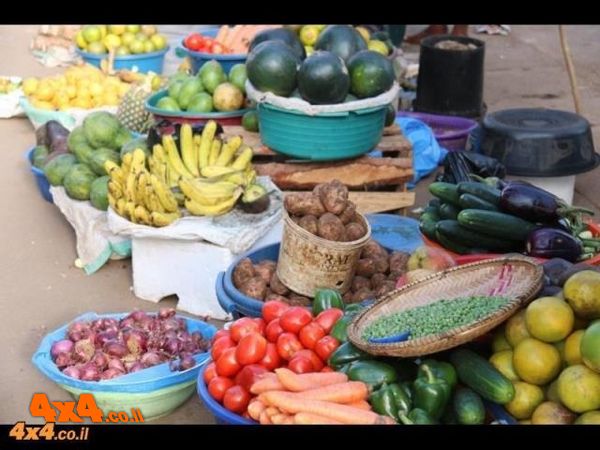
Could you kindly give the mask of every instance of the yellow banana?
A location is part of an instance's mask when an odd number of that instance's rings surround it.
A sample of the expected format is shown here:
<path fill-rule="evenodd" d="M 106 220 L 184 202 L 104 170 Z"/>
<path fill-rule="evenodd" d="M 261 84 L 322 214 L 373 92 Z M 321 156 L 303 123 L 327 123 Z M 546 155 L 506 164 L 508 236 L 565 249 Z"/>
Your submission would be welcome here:
<path fill-rule="evenodd" d="M 150 180 L 152 187 L 164 209 L 168 212 L 178 212 L 178 207 L 177 202 L 175 198 L 170 190 L 165 184 L 160 182 L 156 176 L 150 174 Z"/>
<path fill-rule="evenodd" d="M 181 159 L 174 140 L 172 136 L 168 135 L 163 135 L 162 140 L 163 146 L 167 155 L 168 160 L 172 169 L 177 173 L 182 176 L 186 178 L 193 178 L 193 176 L 187 169 Z"/>
<path fill-rule="evenodd" d="M 150 173 L 156 173 L 157 168 L 156 163 L 156 161 L 153 155 L 151 155 L 147 157 L 147 162 Z"/>
<path fill-rule="evenodd" d="M 244 185 L 247 186 L 254 183 L 256 180 L 257 174 L 255 170 L 251 168 L 253 166 L 248 166 L 244 174 L 246 178 L 245 183 Z"/>
<path fill-rule="evenodd" d="M 175 172 L 170 165 L 166 164 L 165 166 L 166 176 L 167 181 L 165 184 L 170 188 L 172 188 L 177 187 L 180 179 L 184 179 L 179 174 Z"/>
<path fill-rule="evenodd" d="M 193 142 L 195 154 L 196 161 L 198 162 L 198 174 L 200 170 L 199 164 L 200 158 L 201 135 L 200 134 L 194 134 L 193 137 Z"/>
<path fill-rule="evenodd" d="M 135 216 L 135 206 L 134 202 L 128 201 L 125 205 L 125 211 L 126 217 L 134 223 L 137 223 Z"/>
<path fill-rule="evenodd" d="M 200 204 L 192 200 L 193 199 L 186 198 L 185 202 L 185 206 L 188 211 L 193 215 L 202 216 L 216 216 L 220 215 L 225 214 L 231 210 L 235 205 L 238 199 L 242 192 L 240 192 L 229 199 L 216 205 L 211 205 L 209 206 Z"/>
<path fill-rule="evenodd" d="M 151 225 L 151 220 L 149 211 L 143 206 L 141 205 L 137 205 L 134 210 L 134 216 L 137 223 L 143 223 L 141 224 Z"/>
<path fill-rule="evenodd" d="M 151 182 L 146 185 L 146 207 L 150 212 L 154 211 L 161 212 L 166 212 L 160 201 L 156 193 L 152 187 Z"/>
<path fill-rule="evenodd" d="M 135 192 L 136 180 L 136 176 L 135 174 L 130 172 L 127 177 L 126 183 L 124 191 L 125 200 L 129 202 L 135 202 L 136 198 Z"/>
<path fill-rule="evenodd" d="M 145 201 L 146 192 L 145 185 L 146 187 L 147 179 L 146 172 L 144 171 L 137 175 L 136 180 L 136 185 L 135 189 L 136 195 L 135 194 L 136 200 L 136 205 L 144 205 L 146 200 Z"/>
<path fill-rule="evenodd" d="M 121 169 L 123 173 L 123 182 L 125 182 L 125 178 L 129 173 L 131 169 L 132 160 L 133 156 L 131 152 L 130 152 L 123 155 L 121 165 Z"/>
<path fill-rule="evenodd" d="M 122 185 L 124 182 L 124 174 L 120 166 L 110 160 L 106 160 L 104 165 L 104 169 L 113 181 Z"/>
<path fill-rule="evenodd" d="M 181 125 L 180 132 L 180 138 L 181 154 L 183 162 L 188 171 L 195 177 L 199 177 L 199 171 L 198 167 L 197 154 L 194 147 L 193 134 L 191 125 L 186 123 Z"/>
<path fill-rule="evenodd" d="M 126 211 L 125 207 L 127 202 L 126 201 L 124 198 L 121 198 L 117 200 L 116 205 L 116 209 L 115 207 L 117 214 L 118 214 L 123 217 L 126 217 Z"/>
<path fill-rule="evenodd" d="M 239 171 L 230 167 L 214 166 L 206 166 L 201 169 L 202 176 L 207 178 L 218 177 L 226 175 L 230 175 Z"/>
<path fill-rule="evenodd" d="M 214 139 L 212 143 L 210 151 L 208 164 L 209 166 L 216 165 L 216 163 L 218 159 L 221 148 L 222 143 L 220 139 Z"/>
<path fill-rule="evenodd" d="M 209 120 L 205 125 L 202 134 L 199 152 L 199 166 L 200 170 L 208 165 L 208 164 L 212 142 L 214 138 L 217 127 L 217 123 L 213 120 Z"/>
<path fill-rule="evenodd" d="M 145 169 L 145 162 L 146 156 L 143 150 L 139 149 L 135 149 L 133 152 L 131 167 L 130 171 L 136 175 Z"/>
<path fill-rule="evenodd" d="M 252 148 L 248 146 L 244 146 L 240 154 L 231 165 L 232 168 L 238 170 L 242 170 L 246 168 L 252 160 L 253 152 Z"/>
<path fill-rule="evenodd" d="M 183 194 L 195 202 L 205 206 L 217 205 L 231 198 L 232 196 L 237 195 L 237 191 L 239 187 L 232 183 L 221 182 L 215 183 L 200 183 L 195 180 L 193 182 L 189 180 L 181 180 L 179 185 Z"/>
<path fill-rule="evenodd" d="M 229 164 L 235 153 L 242 144 L 242 140 L 240 136 L 235 136 L 227 141 L 223 146 L 223 147 L 215 165 L 218 166 L 226 166 Z"/>
<path fill-rule="evenodd" d="M 153 156 L 157 162 L 166 163 L 167 159 L 165 151 L 162 145 L 160 144 L 155 144 L 153 147 Z"/>
<path fill-rule="evenodd" d="M 116 210 L 116 207 L 117 199 L 109 192 L 107 196 L 109 204 L 110 207 L 114 210 Z"/>
<path fill-rule="evenodd" d="M 153 226 L 158 227 L 168 226 L 182 216 L 178 213 L 162 213 L 154 211 L 150 215 L 150 220 Z"/>
<path fill-rule="evenodd" d="M 114 197 L 115 200 L 119 199 L 119 198 L 123 197 L 124 194 L 122 186 L 118 183 L 112 180 L 108 180 L 108 191 L 110 195 Z"/>
<path fill-rule="evenodd" d="M 178 191 L 174 192 L 172 191 L 175 198 L 177 202 L 178 206 L 183 207 L 185 206 L 185 196 L 182 192 Z"/>

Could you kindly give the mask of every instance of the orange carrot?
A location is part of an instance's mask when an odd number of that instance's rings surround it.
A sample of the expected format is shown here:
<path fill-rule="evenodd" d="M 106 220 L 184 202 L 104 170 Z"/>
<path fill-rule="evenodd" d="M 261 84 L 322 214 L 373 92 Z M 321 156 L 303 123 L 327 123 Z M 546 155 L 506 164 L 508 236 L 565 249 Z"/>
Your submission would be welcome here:
<path fill-rule="evenodd" d="M 276 414 L 270 417 L 273 424 L 280 425 L 284 424 L 285 420 L 289 417 L 291 417 L 290 415 L 282 413 L 278 414 Z"/>
<path fill-rule="evenodd" d="M 247 53 L 251 42 L 253 38 L 256 33 L 257 26 L 251 25 L 246 25 L 241 33 L 239 37 L 239 42 L 235 49 L 234 48 L 235 53 Z"/>
<path fill-rule="evenodd" d="M 259 421 L 259 423 L 263 425 L 272 424 L 272 423 L 268 415 L 267 414 L 266 410 L 260 414 Z"/>
<path fill-rule="evenodd" d="M 215 40 L 223 45 L 223 44 L 226 40 L 229 33 L 229 27 L 226 25 L 222 25 L 224 26 L 221 26 L 215 38 Z"/>
<path fill-rule="evenodd" d="M 281 413 L 280 409 L 274 406 L 270 406 L 265 409 L 266 414 L 271 418 L 273 416 Z"/>
<path fill-rule="evenodd" d="M 242 25 L 235 25 L 230 32 L 228 36 L 227 42 L 225 45 L 230 48 L 234 48 L 235 47 L 238 40 L 237 36 L 238 36 L 242 29 Z"/>
<path fill-rule="evenodd" d="M 259 420 L 261 413 L 266 409 L 266 405 L 261 401 L 255 399 L 250 402 L 248 406 L 248 412 L 251 418 L 255 420 Z"/>
<path fill-rule="evenodd" d="M 320 415 L 309 413 L 302 412 L 294 415 L 294 423 L 300 425 L 342 425 L 343 423 L 339 421 L 328 418 Z"/>
<path fill-rule="evenodd" d="M 346 405 L 349 406 L 356 408 L 365 410 L 370 411 L 372 410 L 371 405 L 365 400 L 349 403 Z"/>
<path fill-rule="evenodd" d="M 250 392 L 257 395 L 267 391 L 276 390 L 281 390 L 285 389 L 281 383 L 276 376 L 270 377 L 271 376 L 266 376 L 261 378 L 257 381 L 251 386 Z"/>
<path fill-rule="evenodd" d="M 286 416 L 283 422 L 283 425 L 294 425 L 295 421 L 294 420 L 294 416 L 290 415 L 286 415 Z"/>
<path fill-rule="evenodd" d="M 305 399 L 327 401 L 346 404 L 365 400 L 368 396 L 368 389 L 365 383 L 358 381 L 351 381 L 343 383 L 333 384 L 305 391 L 298 395 Z"/>
<path fill-rule="evenodd" d="M 278 379 L 287 390 L 298 392 L 304 391 L 332 384 L 344 383 L 349 380 L 345 374 L 339 372 L 296 374 L 288 369 L 280 368 L 275 370 Z"/>

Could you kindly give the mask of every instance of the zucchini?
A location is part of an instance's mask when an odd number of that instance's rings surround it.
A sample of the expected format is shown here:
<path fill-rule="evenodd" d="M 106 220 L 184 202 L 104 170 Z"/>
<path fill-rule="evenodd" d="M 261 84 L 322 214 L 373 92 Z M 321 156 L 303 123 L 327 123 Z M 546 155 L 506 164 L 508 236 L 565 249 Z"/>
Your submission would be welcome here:
<path fill-rule="evenodd" d="M 476 196 L 471 194 L 466 193 L 460 195 L 459 200 L 460 205 L 462 209 L 477 209 L 495 211 L 499 211 L 499 209 L 493 204 Z"/>
<path fill-rule="evenodd" d="M 457 185 L 449 183 L 443 182 L 434 182 L 429 185 L 429 189 L 430 193 L 439 199 L 443 202 L 452 204 L 458 207 L 459 205 L 459 194 Z"/>
<path fill-rule="evenodd" d="M 443 220 L 436 223 L 436 231 L 448 239 L 466 247 L 475 248 L 483 248 L 488 250 L 515 251 L 522 247 L 521 243 L 484 235 L 461 226 L 457 220 Z"/>
<path fill-rule="evenodd" d="M 536 225 L 520 218 L 507 214 L 499 212 L 470 209 L 467 209 L 460 212 L 458 216 L 458 222 L 467 229 L 478 232 L 494 237 L 518 241 L 525 241 L 530 232 L 536 229 Z"/>
<path fill-rule="evenodd" d="M 361 381 L 370 386 L 373 391 L 385 383 L 390 384 L 397 381 L 397 375 L 395 369 L 391 365 L 378 361 L 370 360 L 368 361 L 357 361 L 353 363 L 347 373 L 349 379 L 353 381 Z"/>
<path fill-rule="evenodd" d="M 462 254 L 469 254 L 474 253 L 472 249 L 457 243 L 449 239 L 437 231 L 437 226 L 435 234 L 436 236 L 436 241 L 440 244 L 445 248 L 455 253 Z"/>
<path fill-rule="evenodd" d="M 429 220 L 422 220 L 419 225 L 419 229 L 421 233 L 425 236 L 430 239 L 435 240 L 437 239 L 435 234 L 437 222 Z"/>
<path fill-rule="evenodd" d="M 486 414 L 485 407 L 481 398 L 477 393 L 470 389 L 461 387 L 455 391 L 453 402 L 453 409 L 454 415 L 458 423 L 464 425 L 476 425 L 484 423 Z"/>
<path fill-rule="evenodd" d="M 500 190 L 483 183 L 475 182 L 462 182 L 457 185 L 457 190 L 459 194 L 463 194 L 467 193 L 475 196 L 481 199 L 491 203 L 496 206 L 498 206 L 500 201 L 501 194 Z"/>
<path fill-rule="evenodd" d="M 505 404 L 509 402 L 514 398 L 515 390 L 512 382 L 501 373 L 485 359 L 472 351 L 467 349 L 460 348 L 453 351 L 449 357 L 457 372 L 460 381 L 486 399 L 499 404 Z"/>
<path fill-rule="evenodd" d="M 460 212 L 460 208 L 448 203 L 443 203 L 440 208 L 440 216 L 442 219 L 455 220 Z"/>

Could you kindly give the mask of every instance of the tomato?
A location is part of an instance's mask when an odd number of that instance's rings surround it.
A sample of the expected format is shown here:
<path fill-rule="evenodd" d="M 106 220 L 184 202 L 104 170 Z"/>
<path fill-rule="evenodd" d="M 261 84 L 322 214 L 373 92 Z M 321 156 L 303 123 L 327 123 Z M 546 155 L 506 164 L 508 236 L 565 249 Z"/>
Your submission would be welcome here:
<path fill-rule="evenodd" d="M 277 368 L 281 367 L 281 358 L 277 350 L 276 344 L 272 343 L 267 343 L 266 353 L 262 360 L 258 363 L 267 369 L 267 370 L 272 371 Z"/>
<path fill-rule="evenodd" d="M 222 329 L 218 331 L 217 331 L 213 337 L 212 342 L 214 342 L 220 338 L 225 336 L 230 337 L 231 337 L 230 332 L 229 330 Z"/>
<path fill-rule="evenodd" d="M 319 371 L 324 367 L 324 363 L 316 353 L 312 350 L 308 349 L 298 351 L 293 358 L 300 357 L 307 358 L 312 364 L 315 371 Z"/>
<path fill-rule="evenodd" d="M 229 336 L 224 336 L 213 342 L 211 352 L 211 356 L 214 361 L 218 361 L 224 350 L 230 348 L 235 347 L 235 343 Z"/>
<path fill-rule="evenodd" d="M 226 391 L 230 388 L 234 386 L 234 382 L 230 379 L 222 376 L 217 376 L 210 381 L 208 385 L 208 391 L 211 396 L 217 401 L 221 403 Z"/>
<path fill-rule="evenodd" d="M 292 371 L 298 374 L 314 372 L 315 368 L 309 359 L 301 356 L 295 356 L 289 361 L 288 368 Z"/>
<path fill-rule="evenodd" d="M 224 53 L 224 47 L 220 44 L 221 43 L 215 42 L 212 49 L 213 53 L 217 54 L 221 54 Z"/>
<path fill-rule="evenodd" d="M 194 33 L 188 36 L 184 41 L 184 45 L 189 49 L 195 51 L 199 49 L 203 42 L 204 38 L 200 35 L 196 33 Z"/>
<path fill-rule="evenodd" d="M 266 368 L 260 365 L 254 364 L 246 366 L 236 375 L 235 380 L 235 384 L 240 386 L 249 391 L 252 385 L 259 379 L 262 374 L 269 372 Z"/>
<path fill-rule="evenodd" d="M 326 334 L 329 334 L 335 324 L 344 314 L 342 310 L 337 308 L 330 308 L 319 313 L 316 318 L 316 322 L 323 328 Z"/>
<path fill-rule="evenodd" d="M 328 372 L 332 372 L 334 371 L 333 368 L 332 368 L 328 366 L 324 366 L 321 370 L 321 372 L 325 373 Z"/>
<path fill-rule="evenodd" d="M 331 336 L 325 336 L 319 340 L 316 344 L 314 350 L 319 357 L 324 361 L 327 361 L 329 357 L 334 350 L 340 345 L 338 340 Z"/>
<path fill-rule="evenodd" d="M 240 341 L 242 337 L 248 334 L 255 332 L 260 332 L 260 325 L 251 318 L 245 317 L 240 319 L 239 319 L 232 324 L 230 328 L 231 337 L 236 343 Z"/>
<path fill-rule="evenodd" d="M 284 359 L 289 361 L 293 357 L 295 353 L 303 349 L 301 342 L 298 339 L 295 334 L 287 332 L 280 335 L 277 340 L 277 351 L 280 357 Z"/>
<path fill-rule="evenodd" d="M 260 333 L 252 333 L 243 337 L 239 342 L 235 354 L 237 362 L 241 365 L 247 365 L 257 363 L 265 356 L 267 341 Z"/>
<path fill-rule="evenodd" d="M 259 333 L 264 336 L 266 325 L 265 321 L 261 318 L 254 318 L 253 320 L 258 324 L 259 328 Z"/>
<path fill-rule="evenodd" d="M 265 303 L 262 309 L 262 315 L 266 323 L 268 324 L 272 321 L 279 318 L 286 310 L 290 308 L 290 306 L 282 301 L 273 300 Z"/>
<path fill-rule="evenodd" d="M 232 377 L 236 375 L 240 371 L 242 367 L 236 360 L 236 347 L 225 349 L 219 358 L 216 363 L 216 371 L 219 376 Z"/>
<path fill-rule="evenodd" d="M 245 412 L 249 403 L 251 398 L 250 394 L 247 390 L 240 386 L 236 386 L 230 387 L 225 393 L 223 400 L 223 404 L 225 407 L 227 409 L 238 414 L 241 414 Z"/>
<path fill-rule="evenodd" d="M 283 313 L 280 318 L 280 325 L 285 331 L 297 334 L 305 325 L 309 324 L 312 320 L 312 315 L 309 310 L 303 307 L 291 307 Z"/>
<path fill-rule="evenodd" d="M 206 384 L 208 385 L 208 384 L 213 378 L 217 376 L 216 369 L 216 363 L 213 361 L 207 365 L 206 369 L 205 369 L 203 378 Z"/>
<path fill-rule="evenodd" d="M 215 42 L 211 39 L 210 38 L 206 38 L 205 42 L 201 51 L 208 53 L 212 53 L 212 49 Z"/>
<path fill-rule="evenodd" d="M 280 324 L 279 318 L 269 322 L 267 326 L 266 325 L 265 335 L 268 341 L 271 342 L 276 343 L 278 338 L 280 334 L 284 333 L 284 331 Z"/>
<path fill-rule="evenodd" d="M 319 340 L 327 334 L 323 329 L 317 322 L 313 321 L 307 325 L 302 328 L 298 336 L 300 341 L 305 348 L 312 349 L 314 348 L 318 340 Z"/>

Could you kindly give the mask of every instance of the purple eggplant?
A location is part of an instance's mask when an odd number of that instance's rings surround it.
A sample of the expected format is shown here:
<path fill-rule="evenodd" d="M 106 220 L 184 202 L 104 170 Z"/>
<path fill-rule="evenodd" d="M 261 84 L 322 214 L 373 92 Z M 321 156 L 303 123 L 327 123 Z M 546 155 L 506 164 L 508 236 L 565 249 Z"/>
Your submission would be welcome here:
<path fill-rule="evenodd" d="M 567 261 L 572 262 L 577 261 L 583 252 L 583 248 L 581 242 L 571 235 L 561 230 L 553 228 L 540 228 L 530 233 L 527 239 L 526 251 L 529 256 L 545 258 L 561 258 Z"/>

